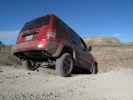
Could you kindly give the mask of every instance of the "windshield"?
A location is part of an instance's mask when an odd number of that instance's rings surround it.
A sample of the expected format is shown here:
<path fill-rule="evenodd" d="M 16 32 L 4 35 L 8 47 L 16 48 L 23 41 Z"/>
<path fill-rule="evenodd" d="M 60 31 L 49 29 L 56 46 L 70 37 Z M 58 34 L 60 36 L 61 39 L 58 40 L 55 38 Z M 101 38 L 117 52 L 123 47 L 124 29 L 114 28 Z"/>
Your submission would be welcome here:
<path fill-rule="evenodd" d="M 44 25 L 48 25 L 49 23 L 50 16 L 49 15 L 42 17 L 38 18 L 26 23 L 22 29 L 21 32 L 24 31 L 28 30 L 29 29 L 39 28 L 40 27 Z"/>

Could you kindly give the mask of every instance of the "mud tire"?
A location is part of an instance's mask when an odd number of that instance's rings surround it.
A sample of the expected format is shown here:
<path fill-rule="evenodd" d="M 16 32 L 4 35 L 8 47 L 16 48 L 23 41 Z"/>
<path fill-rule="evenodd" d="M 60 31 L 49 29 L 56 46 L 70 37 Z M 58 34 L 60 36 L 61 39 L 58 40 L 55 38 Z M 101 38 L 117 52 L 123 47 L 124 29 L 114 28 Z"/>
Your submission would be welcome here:
<path fill-rule="evenodd" d="M 66 53 L 64 53 L 61 57 L 56 60 L 56 70 L 57 74 L 64 77 L 68 77 L 71 76 L 72 70 L 73 70 L 73 66 L 74 64 L 73 59 L 71 55 L 72 54 Z"/>

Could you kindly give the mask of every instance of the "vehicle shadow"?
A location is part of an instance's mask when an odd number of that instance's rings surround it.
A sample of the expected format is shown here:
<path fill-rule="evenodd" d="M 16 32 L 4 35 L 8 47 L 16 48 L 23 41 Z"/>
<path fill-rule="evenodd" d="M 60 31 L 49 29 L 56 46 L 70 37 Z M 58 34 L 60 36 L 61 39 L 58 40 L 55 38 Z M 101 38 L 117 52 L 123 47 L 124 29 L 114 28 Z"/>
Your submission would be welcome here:
<path fill-rule="evenodd" d="M 91 74 L 88 70 L 79 68 L 80 67 L 75 67 L 77 68 L 73 69 L 72 74 Z"/>
<path fill-rule="evenodd" d="M 91 74 L 89 71 L 78 67 L 75 67 L 72 71 L 72 75 L 69 77 L 72 77 L 74 73 L 74 75 L 78 75 L 81 74 L 79 75 Z M 42 68 L 44 69 L 48 69 L 50 71 L 54 71 L 53 75 L 54 73 L 56 76 L 56 73 L 55 66 L 46 66 Z"/>

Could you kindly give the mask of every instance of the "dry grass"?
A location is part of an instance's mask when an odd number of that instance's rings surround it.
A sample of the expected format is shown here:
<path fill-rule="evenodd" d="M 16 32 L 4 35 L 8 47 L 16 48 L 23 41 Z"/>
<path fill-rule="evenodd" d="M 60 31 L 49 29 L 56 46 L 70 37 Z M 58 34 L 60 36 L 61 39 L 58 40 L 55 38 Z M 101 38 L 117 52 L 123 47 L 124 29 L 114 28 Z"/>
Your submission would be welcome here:
<path fill-rule="evenodd" d="M 14 65 L 18 63 L 19 63 L 19 61 L 12 53 L 12 46 L 2 45 L 0 45 L 0 65 Z"/>
<path fill-rule="evenodd" d="M 118 69 L 121 67 L 128 68 L 132 68 L 133 66 L 133 46 L 131 45 L 120 45 L 118 46 L 93 46 L 93 48 L 92 53 L 98 62 L 99 67 L 99 71 L 102 72 L 106 72 L 111 70 Z M 0 65 L 9 65 L 9 66 L 18 64 L 20 63 L 18 59 L 14 56 L 13 57 L 12 50 L 12 46 L 7 46 L 1 45 L 0 48 Z"/>
<path fill-rule="evenodd" d="M 124 68 L 133 68 L 133 46 L 122 45 L 120 46 L 97 46 L 93 47 L 93 48 L 92 52 L 96 59 L 97 59 L 99 67 L 99 71 L 101 72 L 105 72 L 121 68 L 121 67 Z"/>

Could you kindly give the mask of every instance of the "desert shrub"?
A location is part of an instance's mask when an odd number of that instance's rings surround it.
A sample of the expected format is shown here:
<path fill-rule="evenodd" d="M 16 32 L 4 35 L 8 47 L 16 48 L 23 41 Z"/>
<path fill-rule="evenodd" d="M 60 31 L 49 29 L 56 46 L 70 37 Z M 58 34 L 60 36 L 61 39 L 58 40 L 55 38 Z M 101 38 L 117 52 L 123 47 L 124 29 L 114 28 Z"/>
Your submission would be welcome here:
<path fill-rule="evenodd" d="M 1 40 L 0 43 L 1 46 L 3 44 Z"/>
<path fill-rule="evenodd" d="M 18 57 L 17 59 L 12 53 L 12 46 L 2 45 L 0 45 L 0 65 L 16 65 L 18 63 L 19 63 Z"/>

